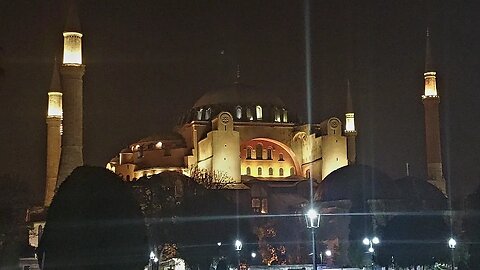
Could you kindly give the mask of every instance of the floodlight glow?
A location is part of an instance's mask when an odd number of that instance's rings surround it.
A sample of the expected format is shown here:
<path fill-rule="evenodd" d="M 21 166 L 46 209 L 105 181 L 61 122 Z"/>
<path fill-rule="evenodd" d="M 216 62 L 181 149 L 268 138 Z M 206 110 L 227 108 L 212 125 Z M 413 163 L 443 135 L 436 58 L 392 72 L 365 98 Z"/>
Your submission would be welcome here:
<path fill-rule="evenodd" d="M 362 242 L 363 242 L 364 245 L 370 245 L 370 240 L 369 239 L 365 237 Z"/>
<path fill-rule="evenodd" d="M 223 244 L 221 242 L 217 242 L 217 246 L 221 246 Z"/>
<path fill-rule="evenodd" d="M 452 249 L 454 249 L 456 245 L 456 240 L 452 238 L 450 238 L 448 242 L 449 247 Z"/>
<path fill-rule="evenodd" d="M 318 228 L 319 226 L 320 218 L 320 214 L 314 209 L 312 208 L 308 210 L 305 216 L 307 224 L 307 228 Z"/>
<path fill-rule="evenodd" d="M 380 242 L 379 238 L 377 237 L 373 237 L 372 239 L 372 243 L 375 244 L 379 244 Z"/>
<path fill-rule="evenodd" d="M 256 258 L 257 254 L 254 252 L 252 252 L 251 255 L 252 258 Z"/>
<path fill-rule="evenodd" d="M 373 247 L 369 247 L 368 252 L 373 253 L 374 252 L 374 248 Z"/>
<path fill-rule="evenodd" d="M 328 257 L 332 256 L 332 251 L 327 249 L 325 252 L 325 255 Z"/>
<path fill-rule="evenodd" d="M 237 239 L 235 242 L 235 250 L 240 251 L 242 248 L 242 243 L 241 241 Z"/>

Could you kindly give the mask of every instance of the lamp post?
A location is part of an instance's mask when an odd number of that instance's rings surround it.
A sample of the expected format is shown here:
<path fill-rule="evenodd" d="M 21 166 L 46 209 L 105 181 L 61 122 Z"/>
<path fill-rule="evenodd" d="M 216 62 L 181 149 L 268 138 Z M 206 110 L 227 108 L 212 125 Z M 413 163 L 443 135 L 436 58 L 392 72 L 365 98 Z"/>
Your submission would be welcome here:
<path fill-rule="evenodd" d="M 307 228 L 311 229 L 312 247 L 312 256 L 313 270 L 317 270 L 317 261 L 316 246 L 315 233 L 315 229 L 319 227 L 320 218 L 320 214 L 315 210 L 316 209 L 310 208 L 305 215 L 306 222 L 307 226 Z"/>
<path fill-rule="evenodd" d="M 159 260 L 155 253 L 156 252 L 151 251 L 149 255 L 150 260 L 149 261 L 149 268 L 150 270 L 154 270 L 156 265 L 157 264 Z"/>
<path fill-rule="evenodd" d="M 320 254 L 320 261 L 323 266 L 324 264 L 324 262 L 323 255 L 327 256 L 325 257 L 330 257 L 332 254 L 331 250 L 327 249 L 323 254 L 322 252 L 318 254 Z"/>
<path fill-rule="evenodd" d="M 455 239 L 454 238 L 450 238 L 448 242 L 448 245 L 451 250 L 451 269 L 454 270 L 455 268 L 454 254 L 454 250 L 456 246 L 456 244 L 457 244 Z"/>
<path fill-rule="evenodd" d="M 236 241 L 235 239 L 235 249 L 237 252 L 237 259 L 238 269 L 240 269 L 240 252 L 242 248 L 242 246 L 243 246 L 241 241 L 237 239 Z"/>
<path fill-rule="evenodd" d="M 374 269 L 374 254 L 375 250 L 373 246 L 379 244 L 380 242 L 379 238 L 375 236 L 371 239 L 366 237 L 362 241 L 364 245 L 368 246 L 368 252 L 371 253 L 371 266 L 372 270 Z"/>

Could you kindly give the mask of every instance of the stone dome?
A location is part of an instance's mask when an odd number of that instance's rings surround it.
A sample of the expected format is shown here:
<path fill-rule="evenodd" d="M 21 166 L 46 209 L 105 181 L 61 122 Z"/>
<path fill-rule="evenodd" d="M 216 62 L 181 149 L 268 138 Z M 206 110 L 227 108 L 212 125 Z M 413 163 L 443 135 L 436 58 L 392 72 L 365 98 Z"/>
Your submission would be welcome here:
<path fill-rule="evenodd" d="M 221 112 L 224 111 L 231 113 L 235 122 L 250 122 L 291 123 L 297 119 L 287 109 L 285 104 L 280 98 L 268 91 L 262 91 L 256 87 L 237 82 L 233 84 L 219 89 L 217 89 L 206 93 L 196 101 L 192 108 L 183 115 L 180 121 L 181 124 L 193 121 L 209 121 Z"/>
<path fill-rule="evenodd" d="M 402 197 L 407 203 L 413 209 L 420 207 L 431 210 L 442 210 L 447 209 L 447 199 L 443 193 L 436 187 L 432 184 L 425 180 L 414 177 L 408 176 L 395 180 L 396 185 L 400 192 Z"/>
<path fill-rule="evenodd" d="M 141 139 L 137 142 L 140 143 L 148 142 L 165 141 L 184 141 L 184 138 L 179 134 L 175 132 L 169 132 L 167 133 L 155 134 Z"/>
<path fill-rule="evenodd" d="M 352 206 L 362 204 L 366 201 L 372 199 L 399 199 L 400 195 L 395 187 L 395 182 L 386 174 L 372 167 L 364 165 L 349 165 L 332 172 L 320 183 L 315 195 L 316 199 L 322 201 L 351 200 L 352 202 Z"/>
<path fill-rule="evenodd" d="M 274 95 L 268 92 L 260 91 L 255 87 L 240 83 L 236 83 L 222 88 L 207 92 L 201 97 L 197 100 L 193 107 L 194 108 L 198 108 L 207 106 L 222 105 L 244 105 L 248 104 L 255 105 L 270 105 L 277 106 L 280 108 L 285 108 L 285 104 L 281 99 Z"/>

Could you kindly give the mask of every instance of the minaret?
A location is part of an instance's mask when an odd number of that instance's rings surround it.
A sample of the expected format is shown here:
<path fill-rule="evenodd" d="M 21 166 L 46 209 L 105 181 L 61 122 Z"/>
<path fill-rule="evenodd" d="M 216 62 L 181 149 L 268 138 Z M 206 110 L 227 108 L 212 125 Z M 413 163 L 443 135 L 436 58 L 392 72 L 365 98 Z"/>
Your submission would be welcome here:
<path fill-rule="evenodd" d="M 425 125 L 426 147 L 427 175 L 428 181 L 441 190 L 446 195 L 446 186 L 443 174 L 441 152 L 440 132 L 439 113 L 439 108 L 440 98 L 437 93 L 436 82 L 436 73 L 433 68 L 432 61 L 430 43 L 430 35 L 427 27 L 426 38 L 426 54 L 424 78 L 425 85 L 424 94 L 422 96 L 425 112 Z"/>
<path fill-rule="evenodd" d="M 57 181 L 58 170 L 59 166 L 61 149 L 61 134 L 62 110 L 62 97 L 59 70 L 57 61 L 55 61 L 51 82 L 48 94 L 48 110 L 46 120 L 47 127 L 46 172 L 46 182 L 45 191 L 44 206 L 48 207 L 50 204 L 54 195 Z"/>
<path fill-rule="evenodd" d="M 83 77 L 85 70 L 85 65 L 82 64 L 82 46 L 81 39 L 83 35 L 80 31 L 80 25 L 75 5 L 72 3 L 67 19 L 65 30 L 63 33 L 64 39 L 63 63 L 60 70 L 62 76 L 63 98 L 64 111 L 63 118 L 63 124 L 62 147 L 57 186 L 59 186 L 72 171 L 77 167 L 83 165 Z"/>
<path fill-rule="evenodd" d="M 357 132 L 355 128 L 354 113 L 350 89 L 350 83 L 347 79 L 347 103 L 345 117 L 345 134 L 347 137 L 347 152 L 348 164 L 355 164 L 356 160 L 356 140 Z"/>

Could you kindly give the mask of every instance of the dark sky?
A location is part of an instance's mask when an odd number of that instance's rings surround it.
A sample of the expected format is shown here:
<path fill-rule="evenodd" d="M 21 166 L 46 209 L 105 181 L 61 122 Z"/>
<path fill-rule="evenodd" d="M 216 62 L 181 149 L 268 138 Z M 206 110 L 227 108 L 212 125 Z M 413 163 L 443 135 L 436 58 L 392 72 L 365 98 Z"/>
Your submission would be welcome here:
<path fill-rule="evenodd" d="M 103 166 L 125 146 L 143 137 L 172 129 L 178 116 L 190 107 L 206 91 L 232 82 L 236 64 L 241 65 L 241 81 L 278 95 L 306 122 L 306 114 L 303 1 L 143 1 L 83 0 L 79 6 L 86 71 L 84 79 L 84 156 L 87 164 Z M 480 183 L 479 140 L 480 61 L 480 7 L 473 1 L 333 1 L 312 1 L 312 31 L 313 91 L 311 100 L 313 120 L 319 122 L 330 116 L 344 117 L 346 80 L 350 79 L 358 132 L 358 162 L 378 167 L 394 178 L 405 176 L 405 162 L 410 163 L 412 175 L 425 177 L 424 120 L 422 101 L 426 25 L 430 25 L 441 106 L 442 136 L 445 174 L 459 199 Z M 45 121 L 47 98 L 54 58 L 62 50 L 62 34 L 67 6 L 63 1 L 0 0 L 0 44 L 5 75 L 0 85 L 1 122 L 0 137 L 2 173 L 11 173 L 31 179 L 32 185 L 42 187 L 45 173 Z"/>

